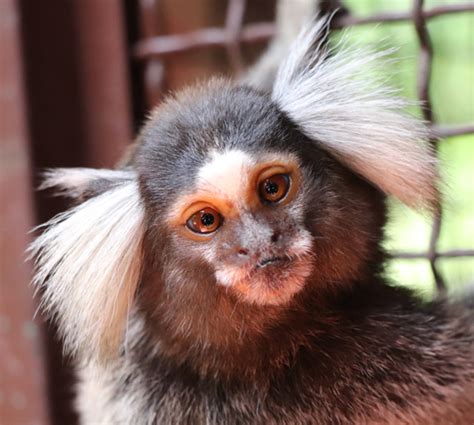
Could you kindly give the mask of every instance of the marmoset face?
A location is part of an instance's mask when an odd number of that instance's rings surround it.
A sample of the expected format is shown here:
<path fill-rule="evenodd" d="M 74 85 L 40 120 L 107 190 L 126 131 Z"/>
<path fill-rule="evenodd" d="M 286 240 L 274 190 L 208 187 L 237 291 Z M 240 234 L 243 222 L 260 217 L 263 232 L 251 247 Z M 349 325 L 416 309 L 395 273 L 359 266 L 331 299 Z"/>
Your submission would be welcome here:
<path fill-rule="evenodd" d="M 295 156 L 275 153 L 249 154 L 237 149 L 221 151 L 210 151 L 207 160 L 198 169 L 193 181 L 192 190 L 184 193 L 171 206 L 167 219 L 174 235 L 173 239 L 176 246 L 183 245 L 187 247 L 191 256 L 203 260 L 212 267 L 217 284 L 225 286 L 244 300 L 261 304 L 278 304 L 286 301 L 303 286 L 304 281 L 311 271 L 312 236 L 304 226 L 304 210 L 302 204 L 301 169 Z"/>
<path fill-rule="evenodd" d="M 358 227 L 350 229 L 360 209 L 367 211 L 367 204 L 361 203 L 349 212 L 344 194 L 348 185 L 331 159 L 303 136 L 266 96 L 245 88 L 214 84 L 186 93 L 157 109 L 142 135 L 142 143 L 135 159 L 139 174 L 142 192 L 148 211 L 150 233 L 167 240 L 161 251 L 163 260 L 171 259 L 172 276 L 165 276 L 163 280 L 177 280 L 178 271 L 196 276 L 207 272 L 207 285 L 219 285 L 242 301 L 263 305 L 279 305 L 287 302 L 304 287 L 310 276 L 327 274 L 327 258 L 332 255 L 330 278 L 338 279 L 346 269 L 357 268 L 351 261 L 354 256 L 353 248 L 359 248 L 354 257 L 364 256 L 368 238 L 361 239 Z M 358 201 L 357 191 L 352 191 L 352 198 Z M 333 164 L 337 169 L 329 171 L 328 164 Z M 367 232 L 362 222 L 360 232 Z M 336 260 L 344 258 L 344 265 Z M 351 235 L 345 240 L 343 234 Z M 373 221 L 368 213 L 368 222 Z"/>

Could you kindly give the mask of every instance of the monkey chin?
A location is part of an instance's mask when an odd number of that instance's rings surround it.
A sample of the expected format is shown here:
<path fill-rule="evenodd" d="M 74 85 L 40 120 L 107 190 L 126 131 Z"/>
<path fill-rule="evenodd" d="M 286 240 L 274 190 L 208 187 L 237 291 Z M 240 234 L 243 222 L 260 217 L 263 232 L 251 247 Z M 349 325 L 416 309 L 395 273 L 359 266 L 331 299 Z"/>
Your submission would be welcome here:
<path fill-rule="evenodd" d="M 257 266 L 250 269 L 246 268 L 227 268 L 219 270 L 216 274 L 217 281 L 231 290 L 237 297 L 241 301 L 258 305 L 283 305 L 289 302 L 293 296 L 302 290 L 312 270 L 312 263 L 309 256 L 302 256 L 304 257 L 283 259 L 268 265 L 262 266 Z"/>

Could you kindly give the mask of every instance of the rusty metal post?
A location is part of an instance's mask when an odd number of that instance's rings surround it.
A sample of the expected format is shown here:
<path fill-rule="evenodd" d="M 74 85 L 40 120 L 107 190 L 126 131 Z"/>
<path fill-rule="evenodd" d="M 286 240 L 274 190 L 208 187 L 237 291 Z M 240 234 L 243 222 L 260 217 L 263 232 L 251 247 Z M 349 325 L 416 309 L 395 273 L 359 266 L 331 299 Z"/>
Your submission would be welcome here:
<path fill-rule="evenodd" d="M 32 227 L 33 221 L 30 160 L 29 155 L 20 35 L 19 0 L 1 0 L 0 5 L 0 195 L 0 373 L 0 423 L 29 425 L 49 423 L 46 398 L 43 355 L 40 332 L 33 318 L 35 308 L 30 285 L 31 272 L 30 267 L 24 260 L 24 251 L 29 241 L 27 233 Z"/>
<path fill-rule="evenodd" d="M 95 0 L 75 0 L 75 9 L 78 42 L 77 46 L 78 62 L 79 68 L 78 73 L 81 89 L 83 126 L 86 145 L 86 154 L 88 165 L 100 167 L 110 166 L 117 162 L 132 138 L 132 119 L 127 58 L 127 52 L 123 6 L 120 0 L 99 1 Z"/>
<path fill-rule="evenodd" d="M 158 103 L 162 95 L 165 70 L 163 61 L 155 58 L 144 63 L 143 68 L 143 77 L 145 89 L 144 95 L 147 109 L 150 109 Z M 156 34 L 158 30 L 156 22 L 157 0 L 139 0 L 140 10 L 141 32 L 142 38 L 147 38 L 152 37 Z"/>

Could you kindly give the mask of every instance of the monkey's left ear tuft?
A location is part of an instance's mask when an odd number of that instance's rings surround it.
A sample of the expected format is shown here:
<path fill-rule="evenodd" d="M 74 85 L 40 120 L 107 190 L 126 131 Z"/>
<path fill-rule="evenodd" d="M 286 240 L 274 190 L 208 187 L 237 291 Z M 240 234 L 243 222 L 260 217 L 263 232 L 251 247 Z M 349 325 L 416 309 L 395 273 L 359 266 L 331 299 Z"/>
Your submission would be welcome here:
<path fill-rule="evenodd" d="M 342 44 L 333 49 L 327 47 L 328 18 L 314 22 L 313 27 L 303 30 L 293 46 L 287 58 L 279 68 L 273 89 L 272 98 L 304 133 L 346 166 L 389 195 L 394 196 L 411 207 L 425 207 L 435 210 L 439 201 L 437 159 L 429 143 L 429 132 L 424 123 L 404 111 L 410 102 L 397 96 L 396 90 L 387 87 L 382 77 L 390 63 L 388 57 L 393 51 L 389 50 L 378 52 L 346 47 Z"/>
<path fill-rule="evenodd" d="M 91 197 L 76 207 L 59 215 L 41 227 L 47 228 L 32 244 L 28 250 L 35 259 L 34 285 L 41 290 L 43 309 L 55 320 L 64 339 L 66 350 L 71 353 L 80 353 L 82 359 L 94 357 L 100 359 L 115 354 L 124 336 L 126 321 L 140 277 L 142 260 L 142 242 L 144 231 L 144 210 L 139 193 L 137 178 L 132 171 L 75 169 L 63 169 L 49 172 L 45 187 L 57 186 L 71 195 L 83 196 L 85 187 L 101 187 L 100 193 Z M 105 180 L 108 184 L 105 190 Z"/>

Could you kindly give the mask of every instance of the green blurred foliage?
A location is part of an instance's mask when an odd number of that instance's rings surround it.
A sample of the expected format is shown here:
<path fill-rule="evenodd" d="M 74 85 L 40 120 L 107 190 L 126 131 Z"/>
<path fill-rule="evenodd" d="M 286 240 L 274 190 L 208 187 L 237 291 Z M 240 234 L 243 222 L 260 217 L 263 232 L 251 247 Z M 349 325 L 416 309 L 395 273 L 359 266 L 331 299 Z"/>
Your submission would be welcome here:
<path fill-rule="evenodd" d="M 459 13 L 432 18 L 427 25 L 433 43 L 434 55 L 430 90 L 436 123 L 446 125 L 474 123 L 474 13 Z M 439 155 L 441 162 L 441 173 L 444 178 L 443 221 L 438 250 L 465 249 L 474 249 L 474 135 L 466 135 L 439 141 Z M 356 26 L 349 30 L 349 40 L 362 44 L 399 48 L 394 55 L 398 60 L 388 72 L 392 74 L 391 83 L 400 88 L 403 95 L 416 100 L 416 82 L 418 42 L 413 24 L 408 22 Z M 386 247 L 390 250 L 417 252 L 427 251 L 431 229 L 430 217 L 410 210 L 392 200 L 390 210 L 390 220 L 387 229 Z M 391 278 L 398 283 L 414 288 L 427 297 L 434 294 L 434 282 L 428 261 L 422 260 L 392 260 L 388 272 Z M 474 257 L 439 259 L 440 269 L 450 289 L 457 289 L 465 284 L 474 282 Z M 413 0 L 347 0 L 343 3 L 357 16 L 366 16 L 378 13 L 408 11 L 412 8 Z M 433 0 L 425 2 L 425 8 L 460 3 L 456 0 Z M 411 111 L 420 116 L 419 107 Z"/>

